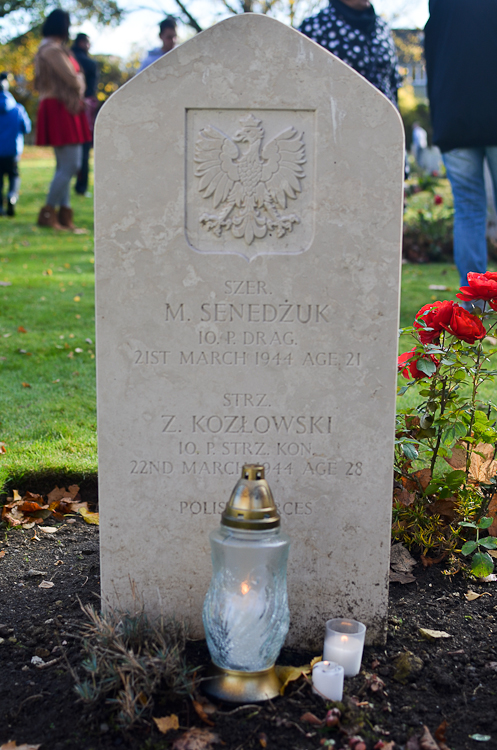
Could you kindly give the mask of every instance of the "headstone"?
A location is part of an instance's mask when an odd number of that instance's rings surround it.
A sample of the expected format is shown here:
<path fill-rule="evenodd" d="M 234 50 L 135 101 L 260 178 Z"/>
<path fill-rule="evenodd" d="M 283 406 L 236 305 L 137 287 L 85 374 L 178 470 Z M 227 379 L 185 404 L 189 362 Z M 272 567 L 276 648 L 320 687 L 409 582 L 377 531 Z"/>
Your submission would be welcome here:
<path fill-rule="evenodd" d="M 386 98 L 348 66 L 291 28 L 261 15 L 246 15 L 227 19 L 166 55 L 119 90 L 99 113 L 96 137 L 96 190 L 99 492 L 101 517 L 102 594 L 108 605 L 126 609 L 143 604 L 150 613 L 168 612 L 189 620 L 194 635 L 202 636 L 201 611 L 211 574 L 209 532 L 219 524 L 221 512 L 245 464 L 262 462 L 292 544 L 289 565 L 290 644 L 320 648 L 326 618 L 349 615 L 367 623 L 369 640 L 381 641 L 385 632 L 391 509 L 403 172 L 403 131 L 399 114 Z"/>

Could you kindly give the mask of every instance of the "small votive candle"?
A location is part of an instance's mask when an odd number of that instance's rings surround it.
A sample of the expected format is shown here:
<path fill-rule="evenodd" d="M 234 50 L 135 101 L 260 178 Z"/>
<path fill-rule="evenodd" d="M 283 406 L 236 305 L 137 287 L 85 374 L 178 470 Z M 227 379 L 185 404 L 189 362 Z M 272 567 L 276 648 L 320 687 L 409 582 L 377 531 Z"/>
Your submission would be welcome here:
<path fill-rule="evenodd" d="M 319 693 L 323 697 L 333 701 L 341 701 L 343 693 L 344 673 L 343 667 L 333 662 L 326 661 L 322 661 L 315 664 L 312 671 L 312 675 L 313 693 Z"/>
<path fill-rule="evenodd" d="M 326 622 L 326 631 L 323 655 L 323 660 L 335 662 L 343 667 L 345 676 L 354 676 L 359 673 L 361 664 L 366 628 L 364 624 L 354 620 L 349 620 L 342 618 L 335 618 Z"/>

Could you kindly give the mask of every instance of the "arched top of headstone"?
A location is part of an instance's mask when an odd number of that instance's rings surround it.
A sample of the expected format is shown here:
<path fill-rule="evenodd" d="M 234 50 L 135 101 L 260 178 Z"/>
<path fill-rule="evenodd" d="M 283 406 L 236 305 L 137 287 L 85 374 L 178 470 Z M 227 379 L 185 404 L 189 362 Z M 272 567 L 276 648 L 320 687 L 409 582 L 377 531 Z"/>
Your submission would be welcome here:
<path fill-rule="evenodd" d="M 349 79 L 365 96 L 367 91 L 377 98 L 400 124 L 400 118 L 396 109 L 387 98 L 362 76 L 330 52 L 301 33 L 281 22 L 264 14 L 242 13 L 228 18 L 201 32 L 159 59 L 122 87 L 107 101 L 102 110 L 113 109 L 125 92 L 171 78 L 171 83 L 190 68 L 201 81 L 201 85 L 210 88 L 216 80 L 220 67 L 227 66 L 232 76 L 221 76 L 219 92 L 229 94 L 230 82 L 234 76 L 241 75 L 241 80 L 252 80 L 257 75 L 261 94 L 273 87 L 283 90 L 285 82 L 277 79 L 286 71 L 297 92 L 303 94 L 304 77 L 310 68 L 314 70 L 314 88 L 319 88 L 323 78 L 331 77 Z M 238 84 L 233 94 L 243 95 L 241 88 Z"/>

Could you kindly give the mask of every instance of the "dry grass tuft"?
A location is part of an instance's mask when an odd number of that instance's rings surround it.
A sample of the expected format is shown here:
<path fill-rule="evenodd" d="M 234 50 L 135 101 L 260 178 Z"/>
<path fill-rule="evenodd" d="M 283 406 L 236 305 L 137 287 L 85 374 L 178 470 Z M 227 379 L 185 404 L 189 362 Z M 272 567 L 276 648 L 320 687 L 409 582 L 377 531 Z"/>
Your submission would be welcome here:
<path fill-rule="evenodd" d="M 193 670 L 186 667 L 185 656 L 186 631 L 184 626 L 172 619 L 162 619 L 152 622 L 142 610 L 135 615 L 124 614 L 111 610 L 104 614 L 97 612 L 90 604 L 81 608 L 89 620 L 82 626 L 80 637 L 86 657 L 81 664 L 87 675 L 83 681 L 76 677 L 76 692 L 82 701 L 89 704 L 104 700 L 109 704 L 113 704 L 117 711 L 116 720 L 121 727 L 126 728 L 151 716 L 154 704 L 154 695 L 159 688 L 174 697 L 191 694 L 193 687 Z"/>

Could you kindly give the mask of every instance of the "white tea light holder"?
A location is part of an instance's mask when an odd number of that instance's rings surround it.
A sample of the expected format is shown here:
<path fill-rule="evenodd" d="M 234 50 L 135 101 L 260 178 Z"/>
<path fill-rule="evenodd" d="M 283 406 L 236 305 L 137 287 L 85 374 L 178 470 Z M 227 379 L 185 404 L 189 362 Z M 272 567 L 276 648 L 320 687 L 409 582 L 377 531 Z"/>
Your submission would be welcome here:
<path fill-rule="evenodd" d="M 334 618 L 326 622 L 326 631 L 323 654 L 323 661 L 335 662 L 343 667 L 345 676 L 354 676 L 358 674 L 360 670 L 365 637 L 366 628 L 364 624 L 357 621 L 343 618 Z"/>
<path fill-rule="evenodd" d="M 320 661 L 314 665 L 312 672 L 312 678 L 313 692 L 318 694 L 327 699 L 334 701 L 341 701 L 343 695 L 344 673 L 344 668 L 340 665 L 336 663 L 328 661 Z"/>

